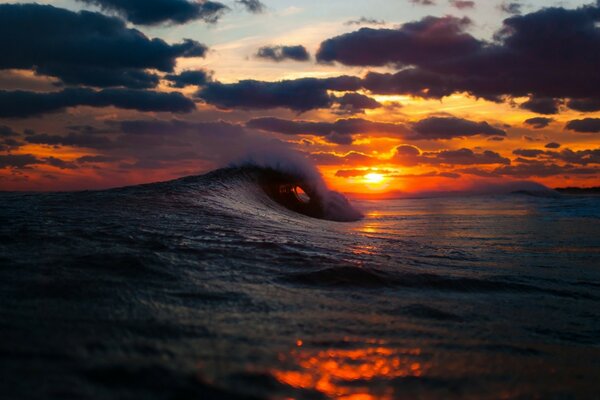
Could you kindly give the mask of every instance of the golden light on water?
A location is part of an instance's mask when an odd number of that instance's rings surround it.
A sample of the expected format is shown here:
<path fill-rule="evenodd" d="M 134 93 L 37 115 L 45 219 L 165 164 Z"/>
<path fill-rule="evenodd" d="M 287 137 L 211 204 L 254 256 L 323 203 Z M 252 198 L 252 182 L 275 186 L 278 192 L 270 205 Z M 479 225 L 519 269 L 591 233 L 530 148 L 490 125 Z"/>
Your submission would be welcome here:
<path fill-rule="evenodd" d="M 421 350 L 417 348 L 411 349 L 402 349 L 389 347 L 383 343 L 374 341 L 362 344 L 360 348 L 349 348 L 321 350 L 313 350 L 298 347 L 289 354 L 281 355 L 280 359 L 289 364 L 289 368 L 279 369 L 272 372 L 276 379 L 282 383 L 298 389 L 307 389 L 317 391 L 331 398 L 352 400 L 365 399 L 394 399 L 394 393 L 384 382 L 397 378 L 420 377 L 425 371 L 426 367 L 420 360 Z"/>

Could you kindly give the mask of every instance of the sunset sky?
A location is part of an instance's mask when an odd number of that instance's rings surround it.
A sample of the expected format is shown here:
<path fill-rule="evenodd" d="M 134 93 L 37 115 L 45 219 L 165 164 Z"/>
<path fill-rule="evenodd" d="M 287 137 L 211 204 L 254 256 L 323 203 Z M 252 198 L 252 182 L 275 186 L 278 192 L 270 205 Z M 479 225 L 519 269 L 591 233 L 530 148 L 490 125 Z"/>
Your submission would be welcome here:
<path fill-rule="evenodd" d="M 572 0 L 529 0 L 518 2 L 495 0 L 330 0 L 324 1 L 258 0 L 195 2 L 183 0 L 62 0 L 33 3 L 0 1 L 0 190 L 55 190 L 96 189 L 166 180 L 209 171 L 263 152 L 284 154 L 292 148 L 313 161 L 331 186 L 341 191 L 360 193 L 454 191 L 512 181 L 534 181 L 552 187 L 600 185 L 600 2 Z"/>

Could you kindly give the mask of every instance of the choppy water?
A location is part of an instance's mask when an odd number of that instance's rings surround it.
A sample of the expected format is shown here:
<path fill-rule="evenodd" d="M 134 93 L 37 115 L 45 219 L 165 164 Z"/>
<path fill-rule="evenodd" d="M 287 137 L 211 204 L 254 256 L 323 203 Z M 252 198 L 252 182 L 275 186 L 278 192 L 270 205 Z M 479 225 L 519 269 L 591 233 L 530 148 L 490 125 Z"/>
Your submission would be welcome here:
<path fill-rule="evenodd" d="M 490 398 L 598 398 L 600 385 L 600 197 L 588 196 L 537 197 L 518 195 L 355 202 L 365 213 L 365 219 L 347 224 L 311 218 L 286 209 L 269 198 L 257 183 L 254 175 L 225 170 L 216 174 L 166 183 L 108 191 L 55 194 L 0 194 L 0 388 L 3 398 L 74 398 L 212 399 L 241 398 L 303 399 Z"/>

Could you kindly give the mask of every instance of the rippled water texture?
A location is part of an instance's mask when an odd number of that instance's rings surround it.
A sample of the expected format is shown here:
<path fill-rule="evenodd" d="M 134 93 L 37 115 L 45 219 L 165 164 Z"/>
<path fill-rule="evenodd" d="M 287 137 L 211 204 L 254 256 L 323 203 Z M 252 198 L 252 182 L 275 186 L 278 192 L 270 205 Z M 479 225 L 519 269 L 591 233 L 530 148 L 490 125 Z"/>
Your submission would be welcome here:
<path fill-rule="evenodd" d="M 237 171 L 112 191 L 56 194 L 0 194 L 0 385 L 4 398 L 128 398 L 159 399 L 294 398 L 302 399 L 491 398 L 595 398 L 600 390 L 600 198 L 591 196 L 534 197 L 522 195 L 354 202 L 367 215 L 359 222 L 341 223 L 310 218 L 285 209 L 266 196 L 254 177 Z"/>

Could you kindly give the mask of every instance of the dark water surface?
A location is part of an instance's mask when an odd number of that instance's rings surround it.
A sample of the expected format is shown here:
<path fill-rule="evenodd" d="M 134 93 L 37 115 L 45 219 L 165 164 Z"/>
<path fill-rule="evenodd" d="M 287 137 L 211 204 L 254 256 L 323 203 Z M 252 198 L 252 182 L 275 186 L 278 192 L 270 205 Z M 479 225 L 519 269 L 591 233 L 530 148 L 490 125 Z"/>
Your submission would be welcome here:
<path fill-rule="evenodd" d="M 44 399 L 115 398 L 168 399 L 287 398 L 309 399 L 484 398 L 598 398 L 600 389 L 600 196 L 537 197 L 518 195 L 355 202 L 367 215 L 359 222 L 342 223 L 310 218 L 288 210 L 268 198 L 251 175 L 230 171 L 172 182 L 109 191 L 56 194 L 0 194 L 0 397 L 8 399 Z"/>

